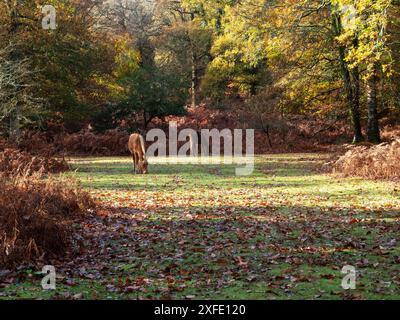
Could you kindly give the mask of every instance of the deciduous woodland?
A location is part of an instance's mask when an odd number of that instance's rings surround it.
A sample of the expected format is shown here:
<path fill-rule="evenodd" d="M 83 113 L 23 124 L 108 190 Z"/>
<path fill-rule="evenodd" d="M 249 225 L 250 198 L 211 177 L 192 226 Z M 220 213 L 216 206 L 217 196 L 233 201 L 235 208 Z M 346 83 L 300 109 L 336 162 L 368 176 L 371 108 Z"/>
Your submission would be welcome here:
<path fill-rule="evenodd" d="M 0 0 L 0 299 L 399 299 L 400 171 L 400 1 L 394 0 L 135 0 Z M 181 163 L 170 156 L 171 142 L 166 148 L 167 156 L 145 156 L 151 142 L 145 140 L 151 130 L 163 130 L 169 142 L 169 123 L 177 123 L 177 130 L 192 129 L 201 136 L 201 130 L 254 129 L 254 169 L 249 176 L 237 176 L 235 164 L 204 162 Z M 54 291 L 42 288 L 42 266 L 54 266 L 57 276 Z M 136 134 L 131 145 L 127 145 L 131 134 Z"/>

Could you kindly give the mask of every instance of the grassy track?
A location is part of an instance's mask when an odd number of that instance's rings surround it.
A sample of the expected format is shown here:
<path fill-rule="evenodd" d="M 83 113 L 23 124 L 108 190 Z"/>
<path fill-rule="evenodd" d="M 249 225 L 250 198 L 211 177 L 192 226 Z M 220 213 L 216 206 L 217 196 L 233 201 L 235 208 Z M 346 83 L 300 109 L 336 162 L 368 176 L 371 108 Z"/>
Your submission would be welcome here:
<path fill-rule="evenodd" d="M 14 298 L 79 298 L 174 299 L 180 298 L 219 299 L 400 299 L 400 188 L 393 183 L 368 181 L 356 178 L 344 179 L 321 174 L 317 170 L 325 158 L 320 154 L 259 156 L 256 160 L 256 171 L 249 177 L 234 176 L 234 166 L 206 165 L 171 165 L 159 160 L 150 166 L 151 174 L 144 176 L 133 176 L 130 158 L 99 158 L 71 159 L 71 163 L 76 172 L 72 173 L 104 206 L 102 217 L 83 227 L 86 234 L 94 236 L 86 239 L 90 249 L 75 261 L 70 261 L 61 268 L 56 291 L 43 291 L 35 267 L 24 271 L 26 275 L 4 290 L 2 295 Z M 357 269 L 357 289 L 348 291 L 343 290 L 341 268 L 347 264 Z"/>

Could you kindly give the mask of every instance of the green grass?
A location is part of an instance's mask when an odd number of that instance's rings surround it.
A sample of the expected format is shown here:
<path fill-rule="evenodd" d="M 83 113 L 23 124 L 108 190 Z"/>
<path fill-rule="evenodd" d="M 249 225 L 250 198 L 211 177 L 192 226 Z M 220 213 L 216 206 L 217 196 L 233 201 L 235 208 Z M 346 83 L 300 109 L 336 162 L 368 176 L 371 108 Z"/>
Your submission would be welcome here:
<path fill-rule="evenodd" d="M 23 277 L 4 289 L 0 298 L 69 298 L 77 293 L 82 293 L 84 299 L 181 299 L 187 297 L 210 299 L 400 299 L 399 248 L 400 191 L 395 183 L 373 181 L 356 178 L 342 178 L 321 174 L 318 169 L 326 157 L 316 154 L 256 156 L 256 170 L 250 177 L 235 177 L 235 165 L 200 164 L 168 164 L 164 159 L 150 160 L 150 175 L 133 175 L 130 158 L 95 158 L 71 159 L 70 163 L 74 171 L 68 174 L 79 179 L 83 187 L 99 199 L 109 214 L 102 225 L 86 232 L 100 232 L 88 253 L 89 261 L 83 256 L 66 276 L 63 267 L 56 291 L 42 291 L 40 285 L 40 277 Z M 357 268 L 357 289 L 348 291 L 343 290 L 341 268 L 347 264 Z M 86 268 L 85 274 L 94 275 L 88 279 L 77 271 L 83 263 Z M 74 286 L 66 285 L 66 279 L 72 279 Z"/>

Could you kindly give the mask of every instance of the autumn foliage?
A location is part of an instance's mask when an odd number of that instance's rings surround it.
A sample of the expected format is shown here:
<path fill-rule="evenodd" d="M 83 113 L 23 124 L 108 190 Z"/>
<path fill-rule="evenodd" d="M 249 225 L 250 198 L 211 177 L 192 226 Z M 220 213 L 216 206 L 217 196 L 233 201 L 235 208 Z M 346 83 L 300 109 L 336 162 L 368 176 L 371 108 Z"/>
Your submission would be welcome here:
<path fill-rule="evenodd" d="M 390 143 L 386 143 L 375 146 L 359 146 L 351 147 L 349 151 L 344 155 L 340 157 L 337 161 L 333 163 L 333 172 L 343 174 L 346 176 L 358 176 L 376 179 L 400 179 L 400 138 Z"/>
<path fill-rule="evenodd" d="M 58 173 L 66 171 L 69 169 L 68 165 L 64 159 L 57 159 L 53 157 L 45 156 L 36 156 L 24 151 L 17 150 L 17 149 L 8 148 L 1 152 L 0 153 L 0 171 L 4 174 L 12 175 L 16 173 L 32 174 L 39 171 L 46 174 L 49 173 Z"/>
<path fill-rule="evenodd" d="M 91 132 L 85 131 L 78 133 L 65 136 L 60 142 L 60 140 L 56 141 L 56 145 L 62 145 L 67 154 L 82 155 L 115 155 L 128 154 L 127 145 L 129 137 L 128 133 L 124 131 L 114 130 L 110 130 L 103 134 L 95 134 Z"/>
<path fill-rule="evenodd" d="M 83 130 L 79 132 L 67 134 L 59 132 L 27 132 L 25 136 L 20 144 L 20 148 L 33 154 L 37 154 L 68 155 L 82 155 L 98 155 L 108 156 L 129 154 L 127 147 L 129 137 L 129 133 L 123 130 L 114 129 L 116 130 L 109 130 L 100 134 L 96 134 L 88 130 Z"/>
<path fill-rule="evenodd" d="M 30 176 L 30 169 L 29 165 L 23 173 L 11 176 L 0 175 L 0 183 L 2 187 L 0 191 L 0 267 L 8 267 L 34 261 L 42 257 L 52 257 L 64 255 L 73 242 L 72 222 L 82 218 L 84 213 L 95 206 L 89 195 L 81 190 L 73 181 L 64 181 L 50 177 L 44 180 L 40 172 Z"/>

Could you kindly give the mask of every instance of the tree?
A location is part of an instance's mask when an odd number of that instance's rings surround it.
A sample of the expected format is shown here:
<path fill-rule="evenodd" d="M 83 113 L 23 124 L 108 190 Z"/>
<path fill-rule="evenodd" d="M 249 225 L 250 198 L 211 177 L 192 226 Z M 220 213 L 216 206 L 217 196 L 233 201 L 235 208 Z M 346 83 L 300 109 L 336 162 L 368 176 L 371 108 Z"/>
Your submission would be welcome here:
<path fill-rule="evenodd" d="M 200 79 L 203 75 L 209 62 L 210 52 L 212 40 L 212 32 L 209 28 L 201 26 L 201 17 L 197 11 L 193 9 L 183 7 L 179 1 L 165 1 L 159 10 L 163 12 L 161 18 L 164 24 L 163 33 L 161 44 L 158 48 L 158 58 L 164 60 L 168 60 L 168 64 L 174 68 L 174 70 L 179 71 L 181 77 L 187 79 L 190 84 L 191 102 L 192 107 L 196 107 L 199 95 L 198 91 L 200 84 Z"/>
<path fill-rule="evenodd" d="M 202 85 L 206 94 L 217 100 L 223 99 L 228 89 L 240 95 L 252 96 L 256 94 L 258 90 L 268 83 L 269 78 L 267 62 L 267 35 L 266 26 L 261 21 L 260 16 L 264 17 L 265 11 L 264 7 L 259 0 L 255 2 L 246 1 L 240 2 L 228 1 L 223 11 L 225 17 L 219 21 L 219 32 L 215 38 L 211 52 L 213 59 L 207 69 Z"/>
<path fill-rule="evenodd" d="M 15 45 L 10 45 L 0 51 L 0 121 L 5 128 L 9 128 L 10 136 L 19 142 L 21 127 L 32 120 L 40 114 L 40 100 L 36 98 L 33 94 L 35 86 L 32 80 L 33 71 L 29 60 L 25 59 L 19 59 L 11 58 L 16 49 Z"/>
<path fill-rule="evenodd" d="M 379 72 L 383 77 L 391 74 L 391 53 L 388 44 L 388 35 L 386 31 L 389 17 L 388 13 L 392 5 L 392 0 L 371 0 L 359 2 L 342 0 L 337 2 L 341 5 L 350 5 L 355 9 L 354 23 L 354 27 L 348 30 L 342 36 L 340 40 L 343 44 L 350 37 L 357 36 L 358 41 L 350 47 L 346 58 L 352 68 L 361 68 L 365 69 L 364 77 L 366 88 L 366 95 L 368 115 L 368 124 L 367 129 L 368 141 L 372 143 L 378 143 L 381 141 L 379 123 L 378 100 L 378 92 Z"/>
<path fill-rule="evenodd" d="M 16 1 L 2 0 L 0 4 L 0 19 L 3 24 L 0 34 L 1 42 L 0 46 L 11 42 L 16 44 L 12 56 L 19 60 L 29 60 L 31 67 L 37 71 L 30 74 L 31 80 L 36 86 L 35 96 L 44 102 L 41 115 L 44 122 L 57 120 L 71 129 L 79 129 L 100 103 L 96 98 L 103 89 L 95 84 L 94 78 L 107 71 L 107 65 L 110 55 L 108 51 L 109 47 L 104 42 L 105 34 L 97 32 L 95 22 L 97 18 L 96 7 L 100 0 L 92 1 L 86 0 L 78 2 L 70 0 L 63 1 L 55 0 L 47 2 L 56 8 L 58 26 L 56 30 L 43 30 L 40 22 L 42 17 L 41 1 Z M 19 105 L 17 110 L 24 107 Z"/>
<path fill-rule="evenodd" d="M 146 130 L 151 121 L 156 117 L 161 118 L 171 115 L 183 115 L 185 112 L 184 106 L 187 98 L 187 92 L 182 84 L 182 79 L 171 70 L 157 63 L 147 64 L 142 63 L 141 51 L 135 48 L 129 37 L 121 38 L 117 43 L 115 62 L 115 68 L 112 75 L 107 84 L 110 92 L 110 100 L 112 103 L 109 107 L 109 111 L 112 112 L 114 119 L 118 121 L 123 120 L 127 120 L 132 126 L 139 121 L 142 123 L 142 129 Z"/>
<path fill-rule="evenodd" d="M 146 130 L 150 122 L 155 118 L 162 118 L 171 115 L 185 115 L 185 110 L 183 107 L 187 98 L 186 92 L 182 88 L 180 79 L 170 73 L 166 72 L 161 68 L 156 66 L 145 66 L 137 69 L 119 79 L 118 82 L 123 88 L 125 98 L 120 102 L 119 106 L 122 110 L 122 114 L 128 118 L 133 115 L 142 115 L 143 129 Z"/>
<path fill-rule="evenodd" d="M 116 0 L 105 6 L 106 18 L 103 22 L 113 30 L 116 31 L 121 35 L 129 35 L 133 46 L 139 51 L 141 58 L 141 64 L 146 65 L 154 64 L 155 52 L 154 38 L 159 36 L 161 32 L 161 24 L 156 18 L 156 2 L 151 0 Z"/>
<path fill-rule="evenodd" d="M 338 41 L 338 52 L 345 93 L 348 105 L 350 106 L 350 114 L 354 132 L 353 143 L 358 143 L 364 141 L 361 124 L 360 99 L 360 76 L 358 67 L 351 68 L 346 58 L 348 53 L 346 44 L 342 41 Z M 347 6 L 333 3 L 330 8 L 332 17 L 332 24 L 333 32 L 336 38 L 337 39 L 341 37 L 348 29 L 353 27 L 351 19 L 353 19 L 353 11 Z M 350 46 L 358 47 L 358 36 L 354 34 L 349 37 Z"/>
<path fill-rule="evenodd" d="M 270 148 L 273 149 L 274 144 L 271 138 L 271 134 L 273 131 L 278 132 L 283 139 L 284 140 L 288 130 L 288 125 L 286 119 L 284 119 L 281 109 L 279 107 L 279 103 L 281 96 L 280 88 L 278 88 L 271 86 L 269 86 L 257 95 L 252 97 L 246 101 L 245 106 L 246 110 L 245 117 L 248 122 L 250 122 L 250 127 L 256 129 L 261 130 L 266 134 L 268 142 Z"/>

